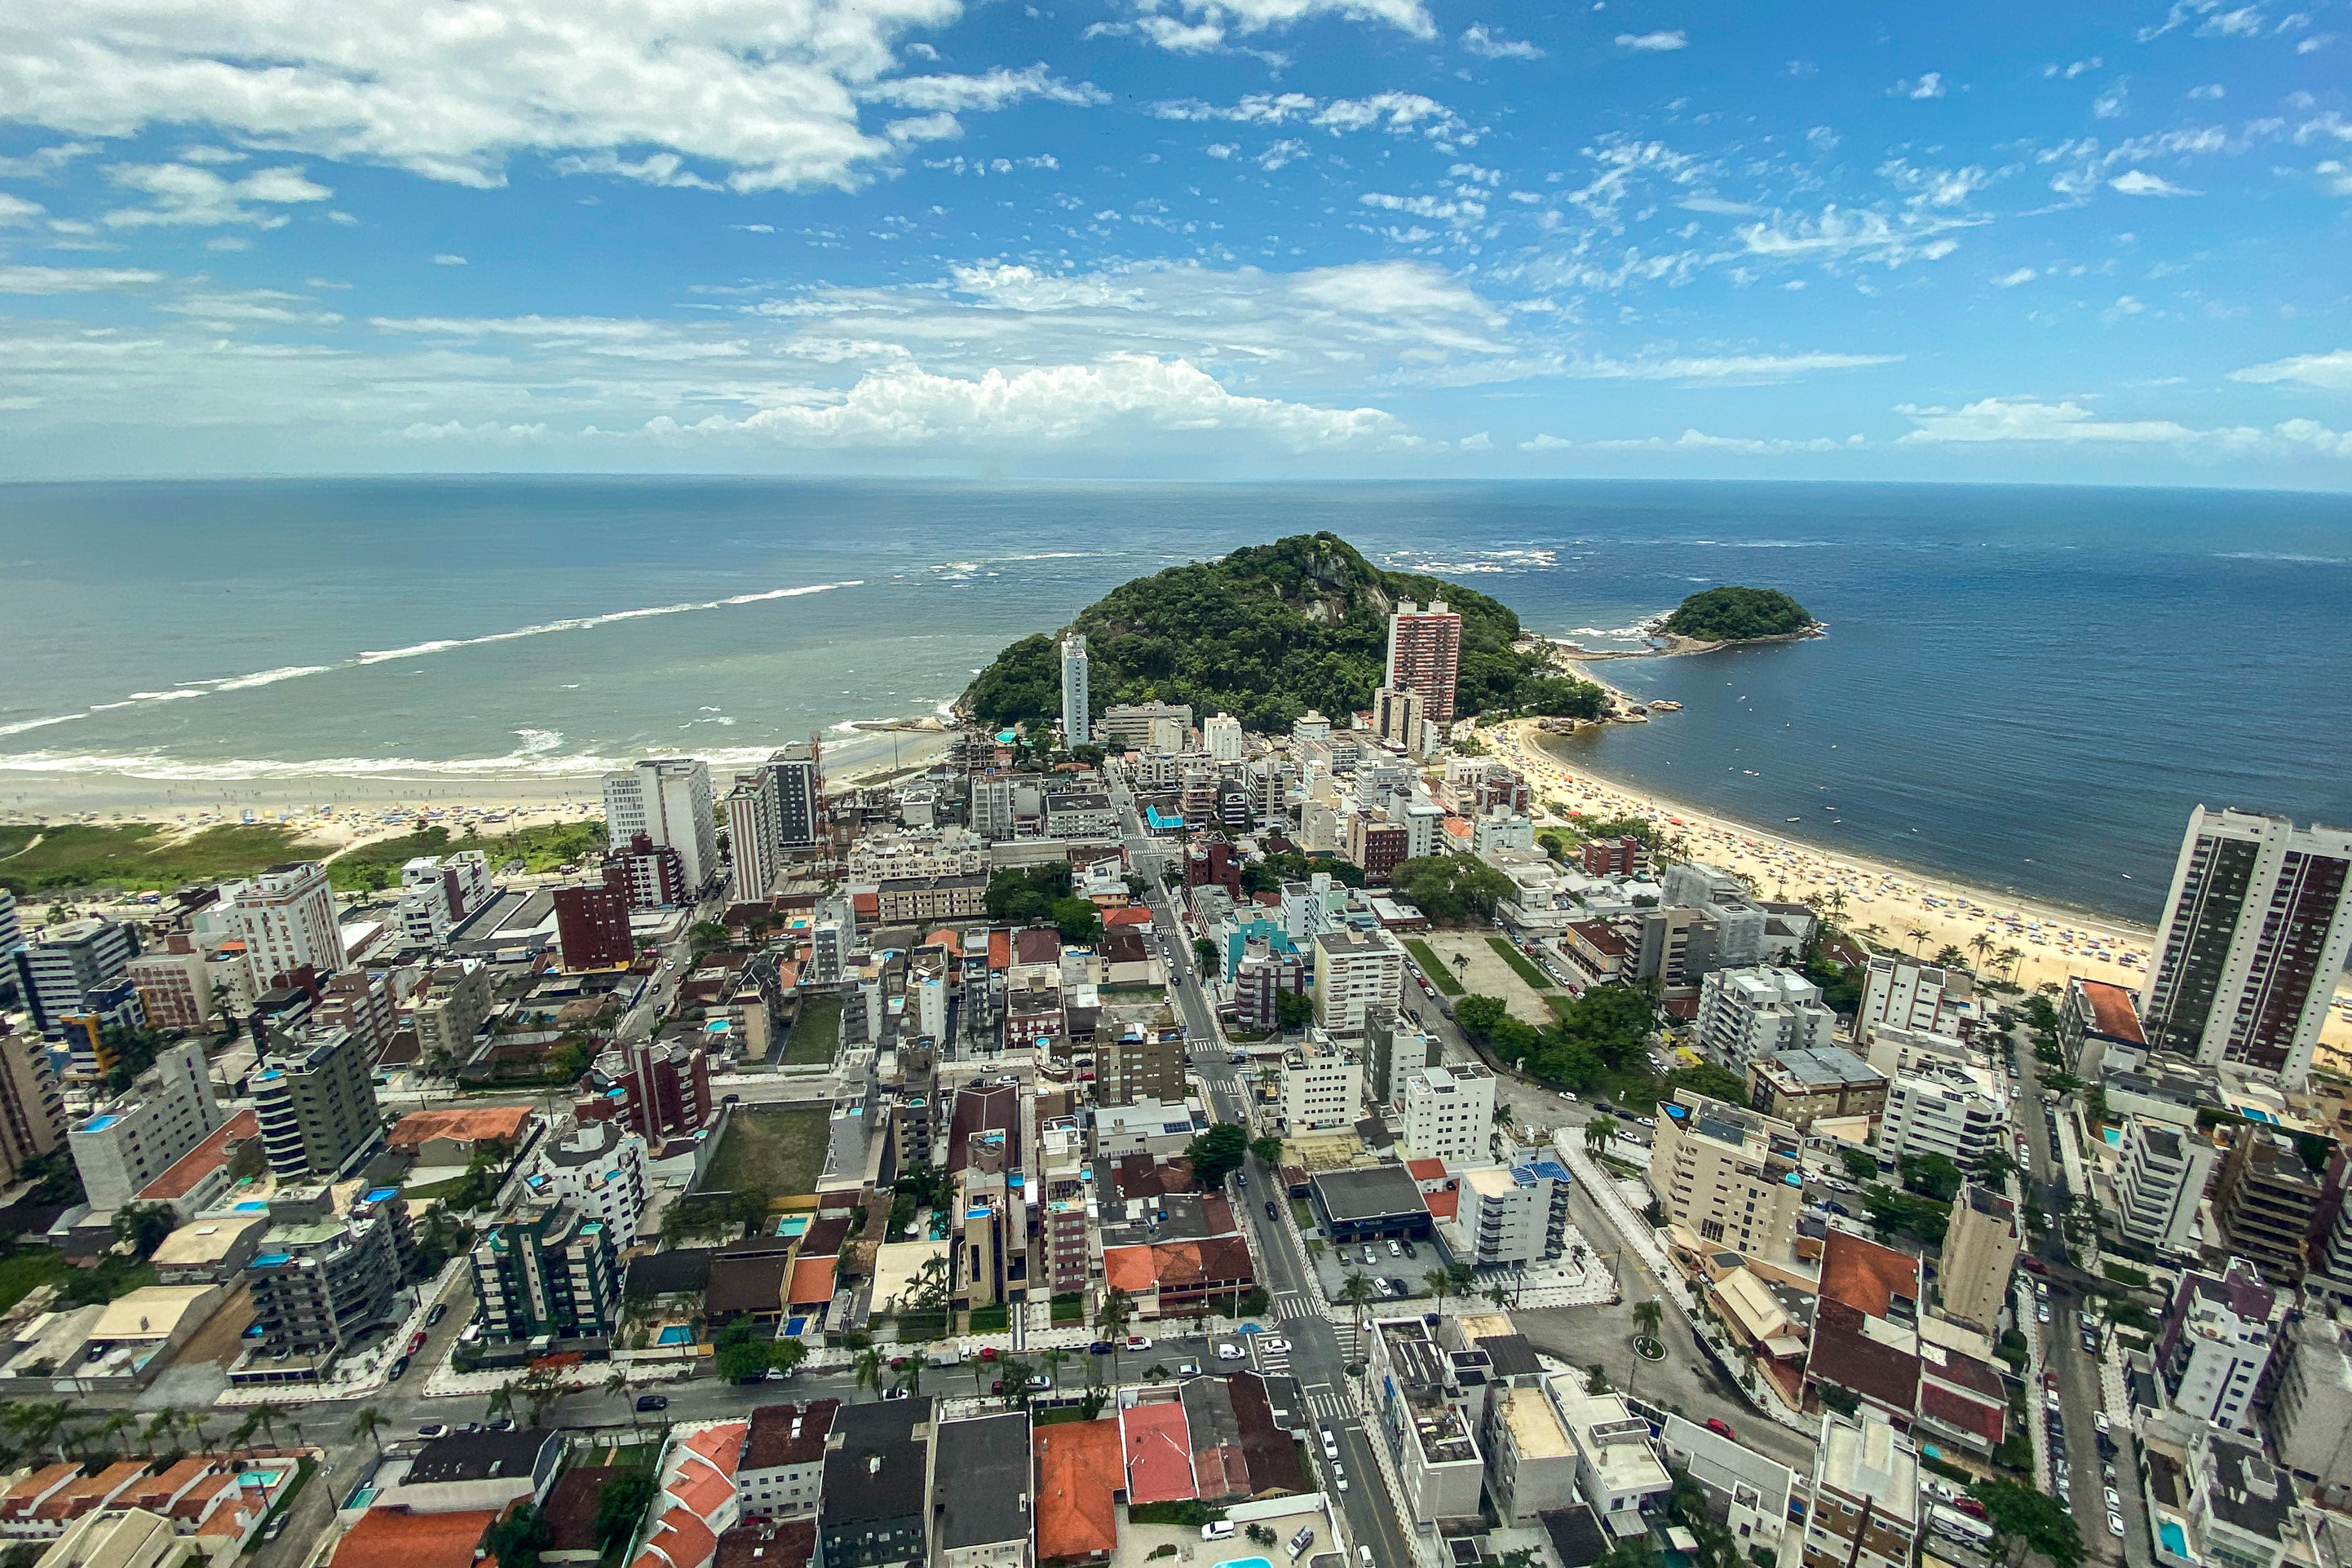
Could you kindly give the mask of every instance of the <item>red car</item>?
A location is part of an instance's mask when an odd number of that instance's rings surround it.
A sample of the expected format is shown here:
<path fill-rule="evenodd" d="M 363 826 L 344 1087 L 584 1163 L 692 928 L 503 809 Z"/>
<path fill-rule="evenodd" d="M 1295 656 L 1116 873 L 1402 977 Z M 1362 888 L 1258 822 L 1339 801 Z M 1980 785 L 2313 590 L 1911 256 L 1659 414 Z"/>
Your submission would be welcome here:
<path fill-rule="evenodd" d="M 427 1337 L 425 1332 L 420 1331 L 414 1334 L 407 1346 L 406 1354 L 413 1356 L 422 1352 L 425 1345 Z"/>
<path fill-rule="evenodd" d="M 2046 1274 L 2048 1266 L 2038 1257 L 2029 1255 L 2020 1260 L 2021 1266 L 2029 1271 L 2037 1274 Z"/>
<path fill-rule="evenodd" d="M 978 1359 L 983 1362 L 993 1362 L 997 1360 L 999 1354 L 996 1347 L 982 1347 L 979 1354 Z"/>
<path fill-rule="evenodd" d="M 1731 1426 L 1718 1417 L 1709 1417 L 1705 1423 L 1706 1429 L 1727 1439 L 1736 1439 L 1736 1435 Z"/>
<path fill-rule="evenodd" d="M 1970 1517 L 1981 1521 L 1987 1518 L 1985 1505 L 1974 1497 L 1963 1495 L 1954 1499 L 1951 1506 Z"/>

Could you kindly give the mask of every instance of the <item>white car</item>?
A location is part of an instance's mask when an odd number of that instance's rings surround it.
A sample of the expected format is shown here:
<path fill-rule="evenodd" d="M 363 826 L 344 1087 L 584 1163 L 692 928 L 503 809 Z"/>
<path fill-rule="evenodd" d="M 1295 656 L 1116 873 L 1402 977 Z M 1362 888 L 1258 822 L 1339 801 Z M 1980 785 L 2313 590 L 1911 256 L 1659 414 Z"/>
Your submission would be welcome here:
<path fill-rule="evenodd" d="M 1202 1527 L 1202 1539 L 1205 1542 L 1217 1542 L 1232 1538 L 1235 1532 L 1235 1524 L 1229 1521 L 1214 1521 Z"/>
<path fill-rule="evenodd" d="M 2102 1435 L 2108 1434 L 2111 1429 L 2110 1418 L 2105 1410 L 2095 1411 L 2095 1426 L 2097 1432 Z"/>
<path fill-rule="evenodd" d="M 1321 1431 L 1322 1447 L 1327 1459 L 1337 1461 L 1339 1456 L 1339 1449 L 1334 1434 L 1328 1427 Z"/>
<path fill-rule="evenodd" d="M 2110 1534 L 2117 1538 L 2122 1538 L 2125 1534 L 2125 1527 L 2118 1512 L 2110 1511 L 2107 1516 L 2107 1527 Z"/>
<path fill-rule="evenodd" d="M 1216 1354 L 1219 1360 L 1241 1360 L 1245 1358 L 1246 1352 L 1238 1344 L 1225 1342 L 1216 1344 Z"/>
<path fill-rule="evenodd" d="M 2104 1496 L 2106 1505 L 2110 1511 L 2120 1511 L 2120 1497 L 2117 1489 L 2112 1486 L 2104 1488 Z"/>
<path fill-rule="evenodd" d="M 2037 1322 L 2046 1325 L 2052 1322 L 2053 1315 L 2048 1304 L 2044 1302 L 2037 1306 Z"/>
<path fill-rule="evenodd" d="M 1574 1092 L 1563 1091 L 1559 1092 L 1559 1097 L 1565 1101 L 1571 1103 L 1579 1103 L 1579 1097 Z"/>
<path fill-rule="evenodd" d="M 1264 1338 L 1259 1341 L 1261 1349 L 1266 1354 L 1275 1354 L 1286 1353 L 1290 1348 L 1290 1342 L 1284 1338 Z"/>

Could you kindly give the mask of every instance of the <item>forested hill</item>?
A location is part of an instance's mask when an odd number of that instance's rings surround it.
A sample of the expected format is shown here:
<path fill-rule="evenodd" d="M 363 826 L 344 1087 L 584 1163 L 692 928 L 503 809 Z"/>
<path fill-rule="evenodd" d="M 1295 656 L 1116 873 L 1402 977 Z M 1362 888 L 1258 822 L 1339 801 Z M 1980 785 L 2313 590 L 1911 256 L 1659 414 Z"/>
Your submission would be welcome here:
<path fill-rule="evenodd" d="M 1727 584 L 1688 596 L 1663 623 L 1664 632 L 1704 642 L 1736 642 L 1790 636 L 1811 631 L 1818 624 L 1807 611 L 1785 592 Z"/>
<path fill-rule="evenodd" d="M 1518 617 L 1492 597 L 1430 576 L 1380 570 L 1334 533 L 1321 532 L 1239 549 L 1218 560 L 1184 565 L 1129 581 L 1079 613 L 1069 628 L 1087 637 L 1093 716 L 1114 705 L 1156 700 L 1191 704 L 1198 719 L 1225 710 L 1261 733 L 1282 730 L 1309 708 L 1338 718 L 1369 706 L 1384 672 L 1388 621 L 1398 601 L 1442 599 L 1464 619 L 1456 713 L 1598 714 L 1606 705 L 1599 687 L 1558 676 L 1541 658 L 1513 652 Z M 1007 646 L 965 691 L 962 704 L 975 719 L 991 726 L 1049 727 L 1059 716 L 1058 633 L 1038 633 Z"/>

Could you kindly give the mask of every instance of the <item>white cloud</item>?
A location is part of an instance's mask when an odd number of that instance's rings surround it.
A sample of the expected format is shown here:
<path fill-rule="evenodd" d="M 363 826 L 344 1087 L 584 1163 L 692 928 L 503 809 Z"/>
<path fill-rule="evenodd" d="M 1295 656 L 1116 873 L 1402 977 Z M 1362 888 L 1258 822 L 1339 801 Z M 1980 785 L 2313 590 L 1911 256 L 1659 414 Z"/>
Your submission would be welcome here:
<path fill-rule="evenodd" d="M 1725 453 L 1750 455 L 1775 455 L 1857 449 L 1867 444 L 1858 434 L 1843 441 L 1824 436 L 1807 439 L 1727 437 L 1708 434 L 1695 429 L 1688 429 L 1674 439 L 1656 437 L 1599 440 L 1584 444 L 1591 450 L 1698 453 Z"/>
<path fill-rule="evenodd" d="M 79 158 L 98 152 L 100 144 L 93 142 L 64 142 L 36 150 L 30 153 L 14 156 L 0 156 L 0 178 L 31 179 L 50 177 Z"/>
<path fill-rule="evenodd" d="M 2337 433 L 2306 419 L 2287 420 L 2266 429 L 2247 426 L 2198 429 L 2167 419 L 2108 420 L 2074 401 L 1989 398 L 1954 409 L 1903 405 L 1898 408 L 1916 426 L 1900 438 L 1901 444 L 1974 444 L 2009 443 L 2056 445 L 2165 446 L 2206 455 L 2244 453 L 2302 454 L 2352 457 L 2352 434 Z"/>
<path fill-rule="evenodd" d="M 1491 31 L 1483 24 L 1474 24 L 1460 36 L 1459 44 L 1468 53 L 1488 59 L 1513 58 L 1531 60 L 1544 57 L 1545 50 L 1529 42 L 1507 39 Z"/>
<path fill-rule="evenodd" d="M 1394 417 L 1376 408 L 1341 409 L 1234 394 L 1192 363 L 1138 355 L 1117 357 L 1097 364 L 1044 366 L 1008 371 L 992 368 L 973 380 L 938 375 L 911 365 L 868 373 L 839 396 L 768 407 L 739 419 L 718 414 L 690 425 L 657 419 L 647 431 L 665 439 L 751 436 L 794 447 L 856 448 L 1067 444 L 1125 425 L 1164 432 L 1236 432 L 1256 434 L 1296 452 L 1370 444 L 1403 434 Z"/>
<path fill-rule="evenodd" d="M 858 96 L 865 101 L 886 103 L 909 109 L 957 112 L 1001 110 L 1033 97 L 1071 106 L 1093 106 L 1109 102 L 1109 95 L 1089 83 L 1070 83 L 1054 77 L 1041 61 L 1019 71 L 1000 68 L 981 76 L 939 75 L 895 78 L 874 83 L 860 89 Z"/>
<path fill-rule="evenodd" d="M 2034 279 L 2038 275 L 2034 267 L 2021 267 L 1993 280 L 1995 286 L 2005 288 L 2016 287 Z"/>
<path fill-rule="evenodd" d="M 1637 52 L 1669 52 L 1687 47 L 1688 40 L 1685 30 L 1675 29 L 1669 31 L 1656 31 L 1638 35 L 1628 33 L 1617 35 L 1614 41 L 1618 47 Z"/>
<path fill-rule="evenodd" d="M 189 318 L 214 330 L 226 331 L 251 325 L 296 325 L 331 326 L 344 319 L 336 312 L 320 309 L 307 297 L 273 290 L 249 290 L 235 293 L 198 294 L 156 307 L 163 311 Z"/>
<path fill-rule="evenodd" d="M 719 185 L 685 168 L 684 160 L 673 152 L 657 152 L 635 161 L 626 160 L 608 150 L 556 158 L 550 167 L 560 175 L 605 175 L 660 186 L 717 191 Z"/>
<path fill-rule="evenodd" d="M 1926 72 L 1915 80 L 1908 78 L 1898 80 L 1892 90 L 1896 95 L 1917 100 L 1939 99 L 1948 94 L 1940 72 Z"/>
<path fill-rule="evenodd" d="M 1845 212 L 1831 204 L 1816 217 L 1776 214 L 1771 220 L 1742 226 L 1736 235 L 1750 254 L 1774 260 L 1820 259 L 1828 262 L 1852 260 L 1894 268 L 1916 261 L 1941 259 L 1958 246 L 1950 231 L 1976 225 L 1985 220 L 1909 212 L 1894 217 L 1876 211 Z"/>
<path fill-rule="evenodd" d="M 1402 196 L 1386 193 L 1370 192 L 1359 195 L 1360 204 L 1385 210 L 1405 212 L 1420 217 L 1453 221 L 1474 221 L 1485 217 L 1487 208 L 1484 203 L 1468 198 L 1449 200 L 1425 195 Z"/>
<path fill-rule="evenodd" d="M 893 49 L 909 31 L 949 25 L 962 14 L 960 0 L 671 0 L 651 5 L 581 7 L 565 0 L 507 0 L 490 8 L 465 0 L 342 0 L 332 5 L 284 5 L 274 0 L 213 0 L 203 5 L 158 5 L 151 0 L 56 0 L 41 7 L 0 7 L 0 96 L 14 120 L 89 136 L 126 137 L 155 124 L 211 124 L 234 139 L 323 157 L 387 162 L 435 179 L 498 186 L 513 154 L 605 152 L 632 161 L 663 151 L 713 166 L 737 189 L 856 184 L 891 155 L 892 143 L 861 127 L 857 95 L 898 67 Z"/>
<path fill-rule="evenodd" d="M 433 265 L 446 267 L 463 267 L 468 265 L 467 256 L 451 253 L 440 253 L 433 256 L 431 259 Z"/>
<path fill-rule="evenodd" d="M 1458 444 L 1459 450 L 1468 452 L 1485 452 L 1493 450 L 1494 444 L 1490 433 L 1483 431 L 1463 438 Z"/>
<path fill-rule="evenodd" d="M 2190 89 L 2185 96 L 2193 100 L 2219 100 L 2226 97 L 2226 89 L 2221 84 L 2204 84 Z"/>
<path fill-rule="evenodd" d="M 2129 92 L 2127 80 L 2119 80 L 2093 100 L 2092 110 L 2095 117 L 2100 119 L 2114 119 L 2121 117 L 2127 112 Z"/>
<path fill-rule="evenodd" d="M 47 211 L 40 204 L 23 199 L 4 192 L 0 192 L 0 226 L 26 223 Z"/>
<path fill-rule="evenodd" d="M 2169 197 L 2197 195 L 2200 192 L 2178 185 L 2161 177 L 2137 168 L 2108 181 L 2109 188 L 2119 193 L 2131 196 Z"/>
<path fill-rule="evenodd" d="M 263 170 L 232 182 L 206 169 L 176 162 L 159 164 L 118 164 L 106 170 L 110 183 L 152 198 L 152 205 L 118 209 L 106 214 L 103 220 L 110 227 L 214 226 L 236 224 L 274 228 L 289 221 L 284 214 L 268 208 L 327 200 L 333 192 L 307 179 L 300 168 L 289 166 Z"/>
<path fill-rule="evenodd" d="M 2300 355 L 2231 371 L 2228 379 L 2235 382 L 2265 384 L 2293 382 L 2335 391 L 2352 391 L 2352 349 L 2341 349 L 2328 352 Z"/>
<path fill-rule="evenodd" d="M 1580 379 L 1756 384 L 1785 382 L 1812 371 L 1867 368 L 1901 361 L 1903 355 L 1814 352 L 1797 354 L 1744 354 L 1659 357 L 1625 361 L 1600 357 L 1578 362 L 1563 373 Z"/>
<path fill-rule="evenodd" d="M 1246 37 L 1325 18 L 1388 25 L 1422 39 L 1435 37 L 1435 28 L 1420 0 L 1173 0 L 1169 7 L 1181 16 L 1162 15 L 1161 0 L 1136 0 L 1137 16 L 1129 22 L 1093 25 L 1085 30 L 1085 37 L 1137 32 L 1161 48 L 1178 53 L 1204 53 L 1223 48 L 1232 36 Z"/>
<path fill-rule="evenodd" d="M 2315 172 L 2326 177 L 2326 184 L 2329 193 L 2340 196 L 2352 196 L 2352 165 L 2335 160 L 2326 160 L 2315 164 Z"/>
<path fill-rule="evenodd" d="M 163 280 L 163 273 L 134 268 L 64 268 L 37 266 L 0 266 L 0 294 L 25 295 L 49 295 L 103 291 L 149 285 Z"/>
<path fill-rule="evenodd" d="M 1299 92 L 1247 95 L 1230 105 L 1214 105 L 1198 99 L 1167 100 L 1151 106 L 1156 118 L 1190 121 L 1225 121 L 1274 126 L 1294 124 L 1324 130 L 1335 135 L 1379 128 L 1395 135 L 1417 132 L 1443 144 L 1475 144 L 1478 133 L 1444 104 L 1421 94 L 1391 90 L 1356 99 L 1323 99 Z"/>

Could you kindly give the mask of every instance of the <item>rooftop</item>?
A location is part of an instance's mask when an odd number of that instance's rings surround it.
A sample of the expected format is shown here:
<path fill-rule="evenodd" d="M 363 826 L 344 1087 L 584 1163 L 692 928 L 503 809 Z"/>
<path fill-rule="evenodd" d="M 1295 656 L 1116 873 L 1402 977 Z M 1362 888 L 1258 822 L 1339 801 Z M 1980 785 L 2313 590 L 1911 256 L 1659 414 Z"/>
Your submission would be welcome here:
<path fill-rule="evenodd" d="M 823 1398 L 805 1406 L 785 1404 L 759 1406 L 751 1415 L 740 1460 L 741 1469 L 761 1469 L 814 1462 L 822 1458 L 840 1400 Z"/>
<path fill-rule="evenodd" d="M 1112 1552 L 1118 1544 L 1118 1524 L 1115 1493 L 1127 1488 L 1120 1421 L 1108 1418 L 1034 1428 L 1034 1438 L 1037 1471 L 1036 1542 L 1039 1558 L 1076 1557 Z"/>
<path fill-rule="evenodd" d="M 1031 1437 L 1029 1416 L 1023 1410 L 941 1424 L 934 1430 L 936 1486 L 933 1501 L 940 1507 L 937 1547 L 945 1552 L 1028 1539 L 1033 1531 L 1029 1505 Z"/>
<path fill-rule="evenodd" d="M 473 1568 L 476 1550 L 498 1515 L 492 1510 L 419 1514 L 387 1507 L 369 1510 L 335 1544 L 331 1568 Z"/>
<path fill-rule="evenodd" d="M 411 1465 L 404 1484 L 411 1486 L 532 1476 L 541 1451 L 548 1443 L 561 1441 L 558 1434 L 543 1429 L 521 1428 L 509 1432 L 455 1433 L 425 1442 Z"/>
<path fill-rule="evenodd" d="M 1315 1188 L 1327 1212 L 1335 1222 L 1366 1220 L 1424 1210 L 1417 1181 L 1403 1166 L 1392 1163 L 1360 1168 L 1325 1172 L 1314 1176 Z"/>

